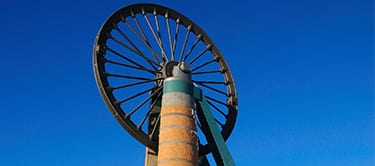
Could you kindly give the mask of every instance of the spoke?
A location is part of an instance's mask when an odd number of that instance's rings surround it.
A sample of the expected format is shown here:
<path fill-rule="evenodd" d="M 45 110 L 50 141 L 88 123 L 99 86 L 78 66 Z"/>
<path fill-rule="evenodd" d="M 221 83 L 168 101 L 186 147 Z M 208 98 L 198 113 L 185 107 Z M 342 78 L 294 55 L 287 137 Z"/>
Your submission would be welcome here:
<path fill-rule="evenodd" d="M 171 53 L 172 61 L 174 60 L 174 54 L 172 46 L 171 30 L 170 28 L 169 17 L 168 12 L 166 12 L 165 17 L 166 22 L 167 26 L 168 36 L 170 48 Z"/>
<path fill-rule="evenodd" d="M 160 58 L 155 51 L 151 46 L 147 40 L 140 36 L 138 32 L 134 29 L 134 27 L 124 20 L 123 22 L 127 25 L 127 26 L 142 42 L 151 52 L 155 59 L 156 59 L 157 63 L 160 63 Z"/>
<path fill-rule="evenodd" d="M 139 22 L 134 13 L 131 9 L 130 12 L 132 18 L 135 22 L 138 29 L 142 34 L 143 35 L 143 39 L 146 41 L 148 41 L 148 40 L 144 32 L 142 27 Z"/>
<path fill-rule="evenodd" d="M 124 75 L 117 74 L 107 73 L 103 73 L 107 76 L 110 77 L 125 78 L 129 79 L 142 80 L 148 80 L 150 81 L 154 79 L 145 78 L 143 77 L 139 77 Z"/>
<path fill-rule="evenodd" d="M 128 101 L 135 98 L 148 92 L 151 91 L 157 87 L 153 87 L 148 89 L 147 89 L 134 95 L 118 101 L 116 101 L 116 104 L 120 104 Z"/>
<path fill-rule="evenodd" d="M 180 55 L 179 62 L 181 62 L 183 57 L 183 55 L 185 51 L 186 45 L 190 34 L 191 28 L 193 26 L 189 25 L 187 28 L 187 32 L 185 37 L 182 49 Z"/>
<path fill-rule="evenodd" d="M 210 105 L 217 111 L 225 117 L 226 117 L 228 116 L 215 105 L 209 101 L 206 102 Z"/>
<path fill-rule="evenodd" d="M 111 39 L 122 46 L 123 46 L 129 50 L 137 54 L 138 54 L 140 53 L 136 50 L 135 50 L 118 39 L 109 34 L 108 33 L 108 38 Z M 117 31 L 121 33 L 120 34 L 122 33 L 119 31 Z"/>
<path fill-rule="evenodd" d="M 132 83 L 119 86 L 113 87 L 109 87 L 109 89 L 114 90 L 125 88 L 138 85 L 147 83 L 157 81 L 162 79 L 164 78 L 158 78 L 160 79 L 149 80 L 137 82 Z"/>
<path fill-rule="evenodd" d="M 218 58 L 215 58 L 202 64 L 192 69 L 191 71 L 194 71 L 203 67 L 209 64 L 218 61 L 216 59 Z"/>
<path fill-rule="evenodd" d="M 153 136 L 156 131 L 157 126 L 158 122 L 159 124 L 160 118 L 161 115 L 159 114 L 152 130 L 152 131 L 149 136 L 149 139 L 152 139 Z"/>
<path fill-rule="evenodd" d="M 168 60 L 168 58 L 167 58 L 163 47 L 161 41 L 162 40 L 158 38 L 154 30 L 154 29 L 151 24 L 145 12 L 143 11 L 142 13 L 148 25 L 148 26 L 152 33 L 156 41 L 157 42 L 160 49 L 162 53 L 163 58 L 166 58 L 162 60 L 164 61 L 164 62 Z"/>
<path fill-rule="evenodd" d="M 196 123 L 198 127 L 202 130 L 202 126 L 197 119 Z"/>
<path fill-rule="evenodd" d="M 144 100 L 131 111 L 127 114 L 126 114 L 125 118 L 128 118 L 138 110 L 151 99 L 152 99 L 152 97 L 159 93 L 161 91 L 162 87 L 161 85 L 160 87 L 157 87 L 159 88 L 155 91 Z"/>
<path fill-rule="evenodd" d="M 154 13 L 154 17 L 156 26 L 159 39 L 161 42 L 162 44 L 162 40 L 160 28 L 158 19 L 158 15 L 157 14 L 155 9 L 153 15 Z"/>
<path fill-rule="evenodd" d="M 122 43 L 122 42 L 118 40 L 116 38 L 112 37 L 112 38 L 117 40 L 114 40 L 117 42 L 121 42 L 121 43 L 119 43 L 119 44 L 123 45 L 130 50 L 134 52 L 138 55 L 142 57 L 144 59 L 156 70 L 157 70 L 155 66 L 154 65 L 154 64 L 160 67 L 162 67 L 159 64 L 154 61 L 153 61 L 144 55 L 144 53 L 142 53 L 138 47 L 134 44 L 124 32 L 116 26 L 116 29 L 120 34 L 123 38 L 125 38 L 128 43 L 130 43 L 130 45 L 135 49 L 131 49 L 129 46 L 125 46 L 125 44 L 121 44 Z"/>
<path fill-rule="evenodd" d="M 213 47 L 212 46 L 210 43 L 209 45 L 207 45 L 205 50 L 204 50 L 199 54 L 195 57 L 194 58 L 190 63 L 191 64 L 192 64 L 197 60 L 209 50 Z"/>
<path fill-rule="evenodd" d="M 203 83 L 200 83 L 194 82 L 202 86 L 214 91 L 224 95 L 226 96 L 230 96 L 228 94 L 222 91 L 212 87 L 208 86 Z"/>
<path fill-rule="evenodd" d="M 146 71 L 151 71 L 138 63 L 125 56 L 120 53 L 119 53 L 116 51 L 112 49 L 107 46 L 106 49 L 116 55 L 129 62 L 139 67 L 140 68 L 144 69 Z"/>
<path fill-rule="evenodd" d="M 141 122 L 137 127 L 138 130 L 140 130 L 143 125 L 148 117 L 149 117 L 150 114 L 154 108 L 156 104 L 159 100 L 154 100 L 152 103 L 150 108 L 146 115 L 144 116 Z M 162 94 L 163 93 L 159 93 L 157 97 L 158 98 L 160 98 Z"/>
<path fill-rule="evenodd" d="M 217 73 L 221 73 L 221 71 L 219 70 L 215 70 L 211 71 L 207 71 L 201 72 L 196 72 L 190 73 L 193 75 L 206 74 L 212 74 Z"/>
<path fill-rule="evenodd" d="M 159 24 L 158 16 L 155 8 L 153 15 L 154 13 L 155 22 L 157 30 L 158 37 L 160 41 L 159 41 L 161 46 L 163 49 L 162 48 L 164 55 L 165 53 L 166 59 L 168 62 L 168 58 L 166 53 L 164 49 L 162 39 L 161 32 Z"/>
<path fill-rule="evenodd" d="M 212 98 L 208 96 L 205 96 L 206 98 L 217 103 L 222 104 L 222 105 L 227 106 L 227 104 L 223 102 L 216 99 Z M 209 102 L 208 100 L 207 102 Z"/>
<path fill-rule="evenodd" d="M 221 127 L 225 125 L 219 121 L 219 120 L 215 118 L 216 123 L 218 123 Z"/>
<path fill-rule="evenodd" d="M 146 71 L 154 75 L 157 73 L 159 73 L 159 71 L 155 71 L 139 67 L 130 65 L 128 64 L 126 64 L 114 61 L 106 59 L 105 60 L 106 62 L 117 65 L 125 67 L 139 70 Z"/>
<path fill-rule="evenodd" d="M 197 37 L 197 38 L 190 49 L 188 51 L 183 61 L 187 61 L 186 60 L 190 55 L 192 51 L 196 46 L 199 42 L 201 40 L 202 36 L 200 33 Z"/>
<path fill-rule="evenodd" d="M 226 85 L 226 83 L 225 82 L 211 81 L 195 81 L 193 82 L 201 85 L 202 84 L 221 84 Z"/>
<path fill-rule="evenodd" d="M 174 38 L 172 52 L 173 50 L 172 59 L 173 61 L 174 59 L 174 55 L 177 42 L 178 37 L 178 33 L 180 25 L 180 18 L 177 18 L 176 23 L 176 30 Z"/>

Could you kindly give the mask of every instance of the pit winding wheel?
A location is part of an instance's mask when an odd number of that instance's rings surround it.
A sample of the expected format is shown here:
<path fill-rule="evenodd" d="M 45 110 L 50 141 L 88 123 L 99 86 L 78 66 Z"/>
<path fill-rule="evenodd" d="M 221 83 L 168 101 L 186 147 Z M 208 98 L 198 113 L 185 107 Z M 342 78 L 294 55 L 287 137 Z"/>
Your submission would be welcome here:
<path fill-rule="evenodd" d="M 100 92 L 106 104 L 116 119 L 126 131 L 144 145 L 156 151 L 158 147 L 158 143 L 160 102 L 162 94 L 163 80 L 170 75 L 171 68 L 177 64 L 183 62 L 188 63 L 191 67 L 192 80 L 195 85 L 203 90 L 224 140 L 228 139 L 233 129 L 236 120 L 238 103 L 236 88 L 231 72 L 223 56 L 216 45 L 202 29 L 192 21 L 183 15 L 169 8 L 153 4 L 135 4 L 119 9 L 108 18 L 99 30 L 94 46 L 93 55 L 94 71 L 97 84 Z M 200 143 L 199 152 L 201 156 L 211 152 L 204 137 L 205 128 L 197 119 L 198 131 Z M 198 106 L 196 112 L 201 111 Z"/>

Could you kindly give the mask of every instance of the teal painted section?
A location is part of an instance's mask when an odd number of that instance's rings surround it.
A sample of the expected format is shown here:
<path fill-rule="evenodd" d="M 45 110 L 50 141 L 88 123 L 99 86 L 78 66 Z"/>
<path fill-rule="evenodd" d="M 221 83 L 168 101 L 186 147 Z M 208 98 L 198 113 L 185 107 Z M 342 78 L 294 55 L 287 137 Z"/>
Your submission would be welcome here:
<path fill-rule="evenodd" d="M 193 95 L 192 95 L 194 99 L 196 99 L 200 101 L 202 101 L 202 99 L 203 95 L 202 97 L 203 93 L 202 90 L 200 88 L 194 87 L 193 90 Z"/>
<path fill-rule="evenodd" d="M 221 157 L 223 161 L 224 166 L 235 166 L 234 160 L 233 159 L 229 151 L 221 134 L 219 130 L 213 115 L 210 109 L 206 99 L 201 89 L 194 87 L 194 95 L 193 93 L 194 98 L 199 100 L 203 111 L 203 115 L 204 115 L 208 123 L 208 127 L 213 136 L 214 141 L 217 146 L 219 154 Z"/>
<path fill-rule="evenodd" d="M 192 83 L 187 81 L 181 80 L 167 80 L 169 81 L 165 81 L 163 85 L 163 94 L 165 94 L 171 92 L 180 92 L 185 93 L 191 95 L 192 95 L 193 91 L 193 87 Z"/>

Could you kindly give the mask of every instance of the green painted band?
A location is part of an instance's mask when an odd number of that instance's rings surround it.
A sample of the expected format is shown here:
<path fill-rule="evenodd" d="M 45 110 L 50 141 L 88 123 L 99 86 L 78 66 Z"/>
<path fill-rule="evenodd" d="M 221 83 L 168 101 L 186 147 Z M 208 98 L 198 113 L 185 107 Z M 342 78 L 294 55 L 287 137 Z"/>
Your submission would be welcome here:
<path fill-rule="evenodd" d="M 163 85 L 163 94 L 165 94 L 171 92 L 180 92 L 185 93 L 191 95 L 192 95 L 193 91 L 193 84 L 190 82 L 183 80 L 167 80 L 169 81 L 165 81 Z"/>

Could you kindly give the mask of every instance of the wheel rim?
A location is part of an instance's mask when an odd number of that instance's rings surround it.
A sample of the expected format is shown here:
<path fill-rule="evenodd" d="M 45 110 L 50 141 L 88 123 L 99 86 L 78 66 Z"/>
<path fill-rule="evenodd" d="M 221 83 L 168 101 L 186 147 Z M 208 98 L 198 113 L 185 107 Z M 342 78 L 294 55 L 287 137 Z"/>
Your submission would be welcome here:
<path fill-rule="evenodd" d="M 153 115 L 160 110 L 159 103 L 162 93 L 162 83 L 167 74 L 167 64 L 186 62 L 190 64 L 192 72 L 192 77 L 194 84 L 203 90 L 223 136 L 226 141 L 233 129 L 236 120 L 238 103 L 236 90 L 232 75 L 228 66 L 219 50 L 205 32 L 189 19 L 181 14 L 171 9 L 153 4 L 134 4 L 120 9 L 108 18 L 99 31 L 94 45 L 93 58 L 95 78 L 100 92 L 106 104 L 116 119 L 126 131 L 147 147 L 157 151 L 158 123 L 160 117 Z M 200 135 L 200 154 L 204 155 L 212 151 Z M 200 131 L 207 130 L 205 126 L 201 126 L 197 120 Z M 150 129 L 148 122 L 153 124 Z"/>

